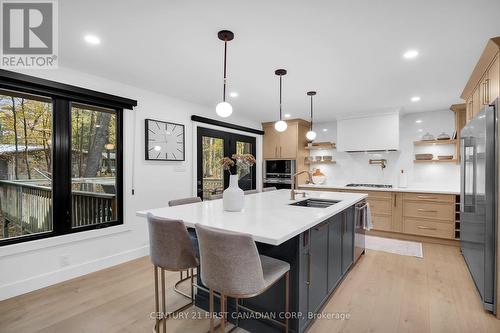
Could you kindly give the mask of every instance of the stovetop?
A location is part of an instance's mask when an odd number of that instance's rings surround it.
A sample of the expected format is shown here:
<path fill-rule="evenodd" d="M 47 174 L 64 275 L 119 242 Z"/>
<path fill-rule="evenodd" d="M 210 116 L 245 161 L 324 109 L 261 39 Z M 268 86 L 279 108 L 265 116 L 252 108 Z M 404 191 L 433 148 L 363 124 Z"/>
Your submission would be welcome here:
<path fill-rule="evenodd" d="M 394 187 L 392 185 L 382 184 L 366 184 L 350 183 L 352 184 L 347 184 L 346 187 L 364 187 L 381 188 L 390 188 Z"/>

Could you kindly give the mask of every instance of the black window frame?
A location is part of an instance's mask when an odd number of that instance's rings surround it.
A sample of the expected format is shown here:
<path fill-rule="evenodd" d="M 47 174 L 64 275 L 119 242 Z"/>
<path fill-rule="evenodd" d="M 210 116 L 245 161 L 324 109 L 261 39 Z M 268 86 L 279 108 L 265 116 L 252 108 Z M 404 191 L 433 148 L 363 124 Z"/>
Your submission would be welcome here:
<path fill-rule="evenodd" d="M 130 99 L 91 90 L 5 70 L 0 70 L 0 89 L 42 96 L 52 99 L 52 172 L 53 176 L 52 183 L 52 220 L 53 230 L 47 232 L 3 239 L 0 240 L 0 246 L 14 244 L 91 230 L 104 228 L 123 224 L 123 131 L 123 113 L 125 109 L 132 109 L 137 105 L 137 101 Z M 116 117 L 116 189 L 117 217 L 115 221 L 73 228 L 71 223 L 72 216 L 71 198 L 72 194 L 71 183 L 71 125 L 72 103 L 82 104 L 114 110 Z"/>

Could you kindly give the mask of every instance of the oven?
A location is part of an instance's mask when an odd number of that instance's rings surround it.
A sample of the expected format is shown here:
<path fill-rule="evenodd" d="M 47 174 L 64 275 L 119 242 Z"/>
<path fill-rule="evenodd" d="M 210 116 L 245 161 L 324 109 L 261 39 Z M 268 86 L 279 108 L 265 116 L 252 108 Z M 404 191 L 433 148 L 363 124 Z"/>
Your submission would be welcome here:
<path fill-rule="evenodd" d="M 291 189 L 292 177 L 295 172 L 295 160 L 264 160 L 264 172 L 263 187 L 275 187 L 278 189 Z"/>

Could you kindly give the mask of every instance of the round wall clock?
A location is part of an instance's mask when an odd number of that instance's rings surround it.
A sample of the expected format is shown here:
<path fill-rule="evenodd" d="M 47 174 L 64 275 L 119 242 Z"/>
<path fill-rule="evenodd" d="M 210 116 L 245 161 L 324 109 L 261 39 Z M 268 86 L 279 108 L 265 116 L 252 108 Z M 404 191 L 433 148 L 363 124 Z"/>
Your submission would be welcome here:
<path fill-rule="evenodd" d="M 145 139 L 146 145 L 145 156 L 146 160 L 178 161 L 185 161 L 185 129 L 184 125 L 180 124 L 149 119 L 145 119 Z"/>

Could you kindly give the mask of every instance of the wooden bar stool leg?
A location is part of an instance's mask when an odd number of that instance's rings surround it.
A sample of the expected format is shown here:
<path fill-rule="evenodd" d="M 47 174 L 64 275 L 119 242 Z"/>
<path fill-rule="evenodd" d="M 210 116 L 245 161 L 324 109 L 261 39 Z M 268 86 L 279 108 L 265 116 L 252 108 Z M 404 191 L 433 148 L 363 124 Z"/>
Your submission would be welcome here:
<path fill-rule="evenodd" d="M 215 332 L 214 325 L 214 299 L 213 290 L 211 289 L 209 289 L 209 306 L 210 324 L 210 332 L 213 333 Z"/>
<path fill-rule="evenodd" d="M 289 329 L 289 321 L 288 317 L 289 307 L 289 272 L 288 270 L 285 274 L 285 332 L 287 332 L 288 333 Z"/>
<path fill-rule="evenodd" d="M 194 278 L 193 269 L 190 269 L 191 276 L 190 274 L 191 282 L 190 280 L 191 284 L 191 302 L 194 303 Z"/>
<path fill-rule="evenodd" d="M 165 272 L 163 268 L 161 268 L 161 275 L 162 295 L 162 318 L 163 328 L 163 332 L 166 333 L 166 295 L 165 276 Z"/>
<path fill-rule="evenodd" d="M 223 293 L 221 293 L 220 296 L 220 301 L 221 317 L 220 328 L 221 328 L 220 332 L 224 333 L 225 331 L 225 305 L 226 301 L 225 297 Z"/>
<path fill-rule="evenodd" d="M 160 314 L 159 305 L 159 297 L 158 278 L 158 267 L 156 266 L 154 266 L 154 281 L 155 287 L 154 285 L 155 291 L 155 319 L 156 317 L 155 331 L 158 332 L 160 320 L 159 319 L 159 312 Z"/>

